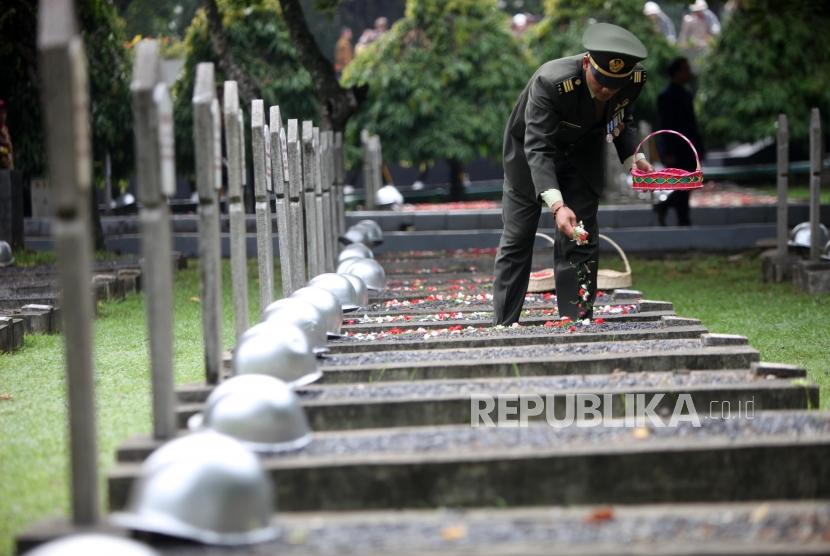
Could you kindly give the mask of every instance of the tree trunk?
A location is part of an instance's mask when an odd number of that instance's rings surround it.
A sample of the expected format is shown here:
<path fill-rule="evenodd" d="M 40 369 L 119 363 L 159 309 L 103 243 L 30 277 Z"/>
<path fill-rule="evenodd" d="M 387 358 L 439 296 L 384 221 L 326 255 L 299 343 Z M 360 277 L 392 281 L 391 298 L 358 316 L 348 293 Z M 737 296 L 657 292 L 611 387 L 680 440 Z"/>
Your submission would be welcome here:
<path fill-rule="evenodd" d="M 221 17 L 216 0 L 203 0 L 206 13 L 210 38 L 213 49 L 219 59 L 218 64 L 227 79 L 237 82 L 241 105 L 249 106 L 251 101 L 261 96 L 256 82 L 242 67 L 238 65 L 228 45 Z"/>
<path fill-rule="evenodd" d="M 332 65 L 322 53 L 309 29 L 299 0 L 280 0 L 284 20 L 303 65 L 312 77 L 320 107 L 321 128 L 343 131 L 348 120 L 358 109 L 359 99 L 354 89 L 345 89 L 340 86 Z"/>

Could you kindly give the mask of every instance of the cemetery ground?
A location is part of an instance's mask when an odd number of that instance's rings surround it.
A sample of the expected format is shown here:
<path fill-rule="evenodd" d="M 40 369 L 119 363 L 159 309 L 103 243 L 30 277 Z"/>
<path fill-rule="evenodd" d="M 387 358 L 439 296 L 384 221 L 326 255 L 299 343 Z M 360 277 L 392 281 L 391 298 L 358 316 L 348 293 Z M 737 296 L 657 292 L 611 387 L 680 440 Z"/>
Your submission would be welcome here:
<path fill-rule="evenodd" d="M 730 256 L 669 256 L 662 260 L 632 258 L 634 286 L 650 299 L 672 300 L 678 315 L 698 317 L 711 332 L 743 334 L 760 351 L 762 360 L 784 362 L 805 367 L 810 378 L 821 386 L 822 407 L 830 408 L 830 295 L 811 296 L 794 291 L 790 284 L 769 284 L 760 282 L 760 260 L 754 253 Z M 11 553 L 14 535 L 44 516 L 68 512 L 68 477 L 65 420 L 66 409 L 62 336 L 27 335 L 23 349 L 0 357 L 0 555 Z M 99 456 L 102 480 L 113 463 L 117 446 L 130 436 L 151 431 L 148 359 L 143 294 L 132 294 L 123 301 L 101 304 L 96 322 L 96 385 L 99 404 Z M 192 261 L 189 268 L 176 272 L 175 305 L 175 366 L 177 384 L 203 381 L 198 266 Z M 230 271 L 227 260 L 224 265 L 224 346 L 232 345 L 233 328 Z M 249 260 L 250 292 L 257 292 L 256 260 Z M 20 262 L 48 262 L 48 255 L 25 255 Z M 251 295 L 251 316 L 260 314 L 256 295 Z M 279 282 L 279 269 L 273 274 Z"/>

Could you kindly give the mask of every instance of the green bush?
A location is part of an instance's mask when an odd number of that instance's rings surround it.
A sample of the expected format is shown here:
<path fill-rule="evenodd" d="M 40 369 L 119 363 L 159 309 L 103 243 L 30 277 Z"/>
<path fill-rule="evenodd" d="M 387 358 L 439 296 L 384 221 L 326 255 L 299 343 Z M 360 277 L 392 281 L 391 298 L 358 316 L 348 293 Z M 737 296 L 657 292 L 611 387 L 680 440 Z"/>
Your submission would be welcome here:
<path fill-rule="evenodd" d="M 701 85 L 699 95 L 701 122 L 708 139 L 719 142 L 738 141 L 755 141 L 775 134 L 775 123 L 780 112 L 788 115 L 791 138 L 806 141 L 811 107 L 820 107 L 826 125 L 830 111 L 830 35 L 822 30 L 830 28 L 830 8 L 827 3 L 805 0 L 782 2 L 770 0 L 755 0 L 743 3 L 741 9 L 725 24 L 722 35 L 701 70 Z"/>
<path fill-rule="evenodd" d="M 237 63 L 249 73 L 259 88 L 267 109 L 273 104 L 279 105 L 284 119 L 315 119 L 319 111 L 311 78 L 299 61 L 276 0 L 257 0 L 243 3 L 237 0 L 219 0 L 218 5 L 222 16 L 229 47 Z M 221 105 L 224 76 L 212 47 L 208 32 L 207 20 L 204 10 L 199 9 L 186 34 L 185 43 L 186 57 L 182 75 L 174 87 L 177 166 L 179 174 L 188 175 L 194 172 L 192 116 L 192 97 L 197 64 L 203 62 L 215 63 L 217 94 Z M 246 117 L 245 137 L 250 145 L 250 106 L 244 106 Z"/>
<path fill-rule="evenodd" d="M 509 31 L 507 17 L 497 10 L 495 0 L 408 0 L 405 17 L 397 21 L 383 38 L 362 51 L 346 69 L 342 79 L 344 86 L 368 86 L 368 97 L 347 128 L 349 143 L 356 144 L 359 131 L 364 128 L 381 137 L 384 157 L 409 165 L 427 164 L 439 159 L 470 160 L 480 156 L 496 158 L 500 156 L 503 130 L 516 99 L 533 70 L 529 54 Z"/>
<path fill-rule="evenodd" d="M 131 60 L 125 45 L 124 24 L 111 4 L 103 0 L 79 0 L 76 4 L 88 62 L 92 143 L 96 177 L 101 176 L 105 151 L 111 152 L 114 177 L 126 177 L 132 170 L 132 148 L 131 103 L 129 87 Z M 25 0 L 11 0 L 3 9 L 0 19 L 0 97 L 7 101 L 9 113 L 8 121 L 15 149 L 15 169 L 30 175 L 43 175 L 46 171 L 46 155 L 37 67 L 37 3 Z"/>

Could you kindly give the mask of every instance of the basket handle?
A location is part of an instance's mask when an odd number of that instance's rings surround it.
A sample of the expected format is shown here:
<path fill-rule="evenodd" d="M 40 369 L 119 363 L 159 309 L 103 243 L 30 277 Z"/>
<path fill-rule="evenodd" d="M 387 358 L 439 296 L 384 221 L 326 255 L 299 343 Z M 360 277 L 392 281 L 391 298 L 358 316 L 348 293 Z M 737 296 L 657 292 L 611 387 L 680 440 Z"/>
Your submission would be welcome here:
<path fill-rule="evenodd" d="M 631 273 L 631 267 L 628 259 L 625 253 L 618 243 L 617 243 L 609 237 L 603 234 L 598 234 L 599 238 L 606 241 L 614 247 L 620 256 L 624 263 L 627 275 Z M 556 244 L 553 238 L 545 234 L 540 232 L 536 232 L 536 237 L 540 237 L 548 241 L 552 245 Z"/>
<path fill-rule="evenodd" d="M 694 153 L 696 160 L 696 171 L 701 171 L 701 165 L 699 155 L 692 142 L 683 134 L 673 130 L 667 129 L 655 131 L 647 135 L 638 145 L 634 152 L 634 156 L 639 153 L 643 145 L 651 138 L 659 134 L 673 134 L 683 139 L 688 145 Z M 636 166 L 632 164 L 632 170 L 636 168 Z"/>
<path fill-rule="evenodd" d="M 536 232 L 535 237 L 540 237 L 548 241 L 552 246 L 556 244 L 553 238 L 545 234 L 540 232 Z"/>
<path fill-rule="evenodd" d="M 619 245 L 613 240 L 609 237 L 603 234 L 599 234 L 599 238 L 604 240 L 610 244 L 615 248 L 622 259 L 624 263 L 627 274 L 631 274 L 631 267 L 628 259 L 625 253 Z"/>

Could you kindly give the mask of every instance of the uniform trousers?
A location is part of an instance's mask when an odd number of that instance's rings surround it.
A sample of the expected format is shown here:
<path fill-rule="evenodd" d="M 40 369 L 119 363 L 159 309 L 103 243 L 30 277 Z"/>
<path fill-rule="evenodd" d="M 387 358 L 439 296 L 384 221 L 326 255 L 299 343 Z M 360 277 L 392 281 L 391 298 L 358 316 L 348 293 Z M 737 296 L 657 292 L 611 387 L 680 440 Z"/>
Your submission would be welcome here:
<path fill-rule="evenodd" d="M 570 238 L 564 237 L 557 228 L 555 232 L 554 259 L 555 281 L 559 314 L 575 320 L 579 318 L 592 318 L 596 289 L 599 254 L 597 213 L 599 204 L 599 194 L 586 184 L 575 170 L 564 164 L 557 168 L 557 177 L 564 202 L 576 215 L 577 222 L 581 220 L 589 236 L 588 243 L 580 246 Z M 531 270 L 534 241 L 543 204 L 533 196 L 516 189 L 505 179 L 502 203 L 503 230 L 495 262 L 495 277 L 493 294 L 495 324 L 509 325 L 518 322 L 527 290 Z M 580 293 L 584 288 L 589 293 L 586 300 Z"/>

